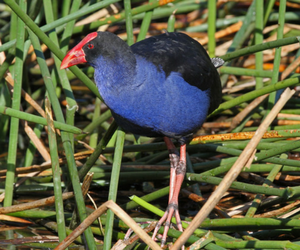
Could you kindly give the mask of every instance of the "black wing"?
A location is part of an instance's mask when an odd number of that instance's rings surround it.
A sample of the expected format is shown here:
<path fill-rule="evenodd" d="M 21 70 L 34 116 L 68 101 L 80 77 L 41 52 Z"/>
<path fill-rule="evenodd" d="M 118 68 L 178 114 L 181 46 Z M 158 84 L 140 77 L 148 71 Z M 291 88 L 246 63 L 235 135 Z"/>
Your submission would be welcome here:
<path fill-rule="evenodd" d="M 181 33 L 173 32 L 171 33 L 166 33 L 156 36 L 154 36 L 134 44 L 131 48 L 134 54 L 139 55 L 156 65 L 159 70 L 163 70 L 167 77 L 172 72 L 176 72 L 180 73 L 186 82 L 203 90 L 211 89 L 211 99 L 209 112 L 211 112 L 218 107 L 221 101 L 221 85 L 219 75 L 211 60 L 202 45 L 187 35 Z"/>

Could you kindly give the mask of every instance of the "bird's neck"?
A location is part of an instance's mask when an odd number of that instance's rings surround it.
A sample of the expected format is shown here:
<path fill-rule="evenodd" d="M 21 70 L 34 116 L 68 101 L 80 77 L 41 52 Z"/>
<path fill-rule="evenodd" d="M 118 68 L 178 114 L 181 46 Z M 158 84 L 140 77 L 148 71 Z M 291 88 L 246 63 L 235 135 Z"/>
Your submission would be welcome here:
<path fill-rule="evenodd" d="M 136 73 L 136 60 L 134 56 L 129 47 L 127 48 L 131 51 L 119 51 L 121 50 L 112 51 L 112 54 L 109 56 L 103 56 L 99 57 L 97 61 L 97 65 L 93 65 L 95 69 L 95 80 L 98 86 L 97 86 L 101 94 L 105 92 L 119 92 L 128 86 L 132 85 L 133 79 Z"/>

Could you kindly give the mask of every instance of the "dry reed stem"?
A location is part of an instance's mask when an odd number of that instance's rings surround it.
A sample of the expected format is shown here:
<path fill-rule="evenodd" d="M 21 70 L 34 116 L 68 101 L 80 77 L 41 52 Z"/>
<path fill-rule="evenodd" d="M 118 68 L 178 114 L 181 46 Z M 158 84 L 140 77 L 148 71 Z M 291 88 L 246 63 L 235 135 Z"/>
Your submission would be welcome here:
<path fill-rule="evenodd" d="M 287 7 L 300 9 L 300 7 L 299 3 L 293 3 L 289 1 L 287 1 L 286 4 Z M 275 5 L 279 6 L 279 2 L 275 2 Z"/>
<path fill-rule="evenodd" d="M 32 209 L 40 207 L 53 205 L 55 202 L 55 196 L 51 196 L 51 197 L 46 198 L 31 202 L 15 205 L 14 205 L 7 207 L 1 207 L 0 210 L 0 214 L 5 214 L 15 212 Z M 63 200 L 69 199 L 73 197 L 75 197 L 74 196 L 73 192 L 66 192 L 68 193 L 63 193 Z"/>
<path fill-rule="evenodd" d="M 300 177 L 298 174 L 297 176 L 285 174 L 279 173 L 275 176 L 275 180 L 279 181 L 290 182 L 300 182 Z M 266 173 L 264 174 L 263 175 L 263 176 L 267 176 L 268 174 Z"/>
<path fill-rule="evenodd" d="M 185 189 L 184 189 L 180 191 L 182 192 L 181 193 L 188 196 L 188 198 L 196 202 L 200 202 L 198 203 L 203 204 L 208 200 L 204 198 L 199 196 L 196 194 L 189 191 Z M 221 218 L 229 218 L 231 217 L 218 206 L 216 205 L 214 208 L 214 212 L 218 214 Z"/>
<path fill-rule="evenodd" d="M 29 173 L 25 176 L 22 177 L 24 178 L 19 179 L 14 186 L 15 190 L 17 188 L 29 178 L 36 176 L 41 172 L 39 171 L 34 172 Z M 3 201 L 5 197 L 5 192 L 3 192 L 2 194 L 1 192 L 0 198 L 0 202 L 4 202 Z M 1 178 L 4 179 L 6 178 Z"/>
<path fill-rule="evenodd" d="M 270 36 L 266 39 L 265 38 L 264 42 L 268 42 L 273 41 L 277 39 L 277 32 L 276 32 Z M 291 28 L 285 25 L 284 26 L 283 34 L 284 34 L 288 33 L 291 29 Z"/>
<path fill-rule="evenodd" d="M 3 221 L 8 221 L 17 223 L 26 224 L 34 224 L 33 222 L 25 219 L 12 216 L 8 215 L 0 214 L 0 219 L 2 222 L 3 224 Z M 0 230 L 0 232 L 3 231 L 12 230 L 14 230 L 10 228 L 12 227 L 1 226 L 3 227 L 2 230 Z M 1 246 L 3 243 L 3 238 L 1 241 Z"/>
<path fill-rule="evenodd" d="M 24 123 L 22 122 L 25 131 L 27 135 L 30 139 L 43 158 L 46 161 L 50 161 L 51 159 L 50 155 L 46 148 L 42 142 L 38 137 L 30 126 L 28 126 L 28 122 L 26 120 Z"/>
<path fill-rule="evenodd" d="M 29 104 L 43 117 L 46 118 L 45 112 L 44 111 L 37 102 L 33 100 L 29 94 L 22 89 L 22 93 L 21 91 L 22 96 L 28 103 Z M 6 73 L 5 75 L 5 79 L 12 89 L 14 86 L 14 81 L 10 73 Z"/>
<path fill-rule="evenodd" d="M 88 172 L 84 179 L 82 183 L 81 190 L 84 199 L 84 201 L 88 193 L 90 186 L 91 185 L 94 173 L 92 172 Z M 75 229 L 77 225 L 77 218 L 78 210 L 77 212 L 77 207 L 76 205 L 73 211 L 72 218 L 70 222 L 69 227 L 71 230 Z"/>
<path fill-rule="evenodd" d="M 299 49 L 300 45 L 298 43 L 296 44 L 290 44 L 292 45 L 282 47 L 281 56 L 282 58 L 288 55 L 288 53 L 289 53 L 297 49 Z M 275 49 L 265 50 L 264 53 L 263 62 L 267 62 L 273 60 L 274 60 L 275 54 Z M 241 67 L 248 68 L 255 68 L 255 57 L 249 57 L 251 58 L 246 58 L 248 59 L 244 61 L 243 65 L 241 65 Z M 272 70 L 273 68 L 269 67 L 268 70 Z M 264 70 L 266 70 L 267 69 L 264 64 Z"/>
<path fill-rule="evenodd" d="M 86 195 L 89 199 L 93 205 L 95 210 L 98 208 L 97 205 L 92 197 L 88 192 Z M 105 235 L 102 224 L 100 217 L 98 217 L 99 228 L 101 233 L 103 234 L 101 235 Z"/>
<path fill-rule="evenodd" d="M 23 237 L 11 239 L 1 240 L 1 245 L 4 246 L 11 245 L 9 246 L 25 245 L 23 244 L 37 243 L 42 244 L 41 242 L 45 243 L 48 242 L 59 242 L 59 238 L 57 236 L 53 236 L 47 235 L 49 236 L 33 236 Z M 14 230 L 13 228 L 9 228 L 9 230 Z M 5 249 L 6 248 L 1 248 L 1 250 Z M 17 228 L 15 229 L 19 229 L 21 228 Z"/>
<path fill-rule="evenodd" d="M 265 218 L 278 217 L 278 215 L 283 215 L 281 214 L 285 213 L 291 209 L 299 205 L 300 204 L 300 200 L 296 200 L 298 201 L 295 201 L 290 204 L 279 209 L 268 212 L 261 214 L 254 215 L 255 218 Z"/>
<path fill-rule="evenodd" d="M 110 249 L 113 250 L 122 250 L 129 246 L 129 245 L 133 243 L 139 239 L 139 236 L 137 235 L 133 235 L 133 236 L 126 240 L 118 240 L 116 244 Z M 156 221 L 153 221 L 143 230 L 147 233 L 151 232 L 155 227 L 156 225 Z"/>
<path fill-rule="evenodd" d="M 264 100 L 266 100 L 264 99 L 270 95 L 268 94 L 258 97 L 251 102 L 251 103 L 232 119 L 231 124 L 229 130 L 230 131 L 232 131 L 244 118 Z"/>
<path fill-rule="evenodd" d="M 2 65 L 6 58 L 4 51 L 0 52 L 0 65 Z M 2 46 L 2 42 L 0 38 L 0 46 Z"/>
<path fill-rule="evenodd" d="M 16 174 L 20 174 L 29 173 L 37 171 L 42 171 L 51 168 L 51 161 L 47 161 L 39 165 L 32 165 L 32 166 L 16 168 Z M 89 150 L 87 151 L 76 153 L 74 154 L 74 158 L 76 161 L 79 160 L 84 159 L 91 155 L 94 152 Z M 5 176 L 7 172 L 6 168 L 5 170 L 0 170 L 0 176 Z M 66 163 L 66 159 L 64 158 L 60 158 L 59 160 L 59 164 L 63 164 Z"/>
<path fill-rule="evenodd" d="M 232 207 L 231 207 L 226 210 L 228 214 L 230 217 L 234 217 L 236 215 L 246 212 L 249 208 L 252 205 L 253 201 L 251 201 Z M 273 200 L 277 198 L 277 196 L 270 196 L 268 197 L 264 197 L 263 202 L 268 202 Z"/>
<path fill-rule="evenodd" d="M 96 210 L 91 214 L 66 238 L 53 250 L 62 250 L 66 248 L 79 236 L 83 233 L 85 229 L 89 227 L 97 218 L 109 209 L 111 209 L 114 213 L 117 216 L 137 234 L 151 249 L 156 250 L 161 250 L 160 246 L 154 241 L 151 238 L 128 214 L 115 203 L 111 200 L 109 200 L 103 204 Z"/>
<path fill-rule="evenodd" d="M 209 198 L 202 208 L 194 218 L 190 225 L 188 227 L 182 234 L 175 243 L 171 249 L 172 250 L 179 250 L 193 233 L 197 229 L 212 210 L 216 206 L 220 199 L 223 195 L 228 189 L 244 167 L 249 160 L 253 152 L 269 126 L 279 112 L 285 104 L 291 97 L 295 92 L 295 91 L 287 88 L 283 93 L 278 101 L 274 106 L 267 117 L 262 123 L 258 129 L 253 137 L 243 151 L 235 163 L 225 176 L 213 194 Z"/>
<path fill-rule="evenodd" d="M 36 61 L 37 58 L 36 53 L 32 53 L 34 52 L 34 49 L 32 45 L 31 45 L 28 51 L 28 54 L 31 54 L 29 58 L 27 58 L 26 63 L 29 64 Z M 41 44 L 41 51 L 44 52 L 49 48 L 44 44 Z"/>
<path fill-rule="evenodd" d="M 229 128 L 231 124 L 231 122 L 207 122 L 202 125 L 202 127 L 206 129 L 213 128 Z M 276 121 L 272 122 L 272 125 L 284 126 L 285 125 L 296 125 L 300 124 L 300 121 L 290 120 L 274 120 Z M 250 120 L 252 121 L 248 121 L 245 125 L 245 127 L 248 127 L 255 126 L 255 124 L 259 124 L 260 122 Z"/>
<path fill-rule="evenodd" d="M 26 133 L 35 146 L 36 148 L 44 159 L 46 161 L 52 160 L 51 159 L 50 155 L 42 142 L 36 135 L 33 130 L 29 125 L 28 127 L 28 122 L 26 121 L 21 120 L 21 123 L 24 127 L 24 129 Z M 44 117 L 45 117 L 45 113 L 38 103 L 33 100 L 29 94 L 22 89 L 21 93 L 23 97 L 34 109 Z M 5 79 L 11 91 L 13 91 L 14 85 L 14 81 L 10 73 L 6 71 L 5 75 Z M 15 186 L 16 187 L 20 186 L 26 180 L 30 177 L 37 175 L 40 172 L 35 172 L 30 174 L 26 177 L 19 180 L 18 181 Z M 0 202 L 4 201 L 5 196 L 5 192 L 3 192 L 0 196 Z"/>
<path fill-rule="evenodd" d="M 298 67 L 299 67 L 300 61 L 300 57 L 296 58 L 282 73 L 281 76 L 281 80 L 283 80 L 293 71 Z"/>
<path fill-rule="evenodd" d="M 240 21 L 226 28 L 215 33 L 215 39 L 219 39 L 221 38 L 237 32 L 241 27 L 242 25 L 242 21 Z M 208 43 L 208 36 L 205 37 L 205 38 L 198 40 L 199 43 L 203 45 L 204 45 Z"/>
<path fill-rule="evenodd" d="M 111 4 L 110 6 L 104 9 L 102 9 L 90 15 L 86 18 L 79 21 L 75 24 L 75 28 L 77 26 L 85 25 L 98 20 L 105 17 L 109 17 L 111 15 L 119 13 L 120 6 L 119 8 L 118 4 Z"/>
<path fill-rule="evenodd" d="M 292 216 L 293 215 L 294 215 L 300 211 L 300 207 L 297 208 L 283 215 L 278 217 L 279 218 L 288 218 Z"/>
<path fill-rule="evenodd" d="M 241 84 L 237 86 L 227 86 L 227 87 L 222 89 L 222 93 L 224 94 L 225 93 L 230 93 L 228 94 L 238 92 L 247 88 L 251 88 L 255 86 L 256 85 L 256 81 L 255 80 L 251 80 L 251 81 Z M 268 78 L 263 78 L 266 79 Z"/>
<path fill-rule="evenodd" d="M 245 164 L 245 168 L 251 169 L 250 168 L 252 163 L 254 158 L 255 158 L 255 155 L 257 151 L 257 149 L 254 149 L 248 160 Z"/>
<path fill-rule="evenodd" d="M 276 116 L 279 118 L 284 118 L 292 120 L 295 119 L 300 120 L 300 115 L 292 114 L 288 114 L 280 113 Z"/>
<path fill-rule="evenodd" d="M 42 172 L 39 171 L 35 171 L 37 172 L 32 172 L 27 174 L 21 178 L 15 183 L 14 187 L 15 189 L 17 188 L 27 180 L 27 179 L 32 177 L 37 176 Z M 3 192 L 2 194 L 1 192 L 0 198 L 0 202 L 4 202 L 3 201 L 5 197 L 5 192 Z M 18 177 L 20 177 L 19 175 Z M 5 179 L 4 177 L 3 179 Z"/>
<path fill-rule="evenodd" d="M 205 143 L 209 141 L 226 141 L 239 140 L 243 140 L 252 139 L 256 132 L 237 132 L 239 133 L 234 133 L 220 134 L 210 135 L 198 136 L 194 138 L 193 137 L 192 144 L 201 144 Z M 262 137 L 263 139 L 272 138 L 283 138 L 283 136 L 278 134 L 278 131 L 267 131 L 269 132 L 265 132 Z M 290 130 L 291 136 L 294 131 L 296 130 Z"/>
<path fill-rule="evenodd" d="M 92 172 L 88 172 L 86 176 L 85 176 L 83 181 L 82 184 L 82 193 L 85 198 L 86 196 L 87 195 L 91 184 L 93 180 L 94 173 Z"/>

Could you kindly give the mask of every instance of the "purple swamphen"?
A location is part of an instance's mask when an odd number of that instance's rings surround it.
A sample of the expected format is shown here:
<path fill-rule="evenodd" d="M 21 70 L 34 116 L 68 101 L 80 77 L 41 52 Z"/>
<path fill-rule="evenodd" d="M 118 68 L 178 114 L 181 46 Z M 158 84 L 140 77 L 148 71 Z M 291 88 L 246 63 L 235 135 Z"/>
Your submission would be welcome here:
<path fill-rule="evenodd" d="M 183 232 L 178 209 L 178 197 L 186 170 L 186 146 L 195 131 L 200 128 L 209 113 L 218 107 L 221 101 L 221 85 L 219 76 L 216 68 L 223 64 L 223 60 L 218 58 L 210 59 L 205 50 L 199 43 L 185 34 L 174 32 L 151 37 L 129 46 L 117 36 L 108 32 L 93 32 L 88 35 L 66 55 L 61 64 L 62 69 L 81 63 L 88 63 L 95 68 L 94 78 L 100 94 L 107 105 L 111 109 L 114 119 L 124 130 L 135 134 L 152 137 L 163 137 L 169 151 L 171 169 L 170 174 L 170 183 L 169 204 L 164 215 L 158 222 L 153 234 L 154 239 L 160 226 L 166 220 L 162 241 L 163 246 L 165 243 L 172 216 L 175 215 L 178 229 Z M 180 155 L 170 138 L 180 141 Z"/>

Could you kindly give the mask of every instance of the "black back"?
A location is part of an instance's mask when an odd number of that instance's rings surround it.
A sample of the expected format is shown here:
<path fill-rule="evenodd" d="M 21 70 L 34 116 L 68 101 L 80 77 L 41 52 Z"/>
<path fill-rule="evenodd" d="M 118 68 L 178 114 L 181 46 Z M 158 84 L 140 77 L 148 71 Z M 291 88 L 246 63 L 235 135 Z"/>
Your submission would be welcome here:
<path fill-rule="evenodd" d="M 141 56 L 152 62 L 159 70 L 163 70 L 167 76 L 172 72 L 179 72 L 187 83 L 197 87 L 202 90 L 206 90 L 211 87 L 211 99 L 209 112 L 211 112 L 218 107 L 221 101 L 221 85 L 219 75 L 211 60 L 202 45 L 187 35 L 181 33 L 174 32 L 170 33 L 166 33 L 148 38 L 131 46 L 133 53 Z"/>

